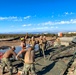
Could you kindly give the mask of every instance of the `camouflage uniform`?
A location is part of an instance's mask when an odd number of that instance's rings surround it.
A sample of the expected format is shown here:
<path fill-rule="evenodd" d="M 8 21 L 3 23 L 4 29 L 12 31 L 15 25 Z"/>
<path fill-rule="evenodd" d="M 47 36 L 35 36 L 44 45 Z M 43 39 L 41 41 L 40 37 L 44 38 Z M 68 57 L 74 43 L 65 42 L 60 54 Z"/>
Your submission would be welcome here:
<path fill-rule="evenodd" d="M 31 74 L 32 75 L 36 75 L 35 70 L 35 65 L 33 63 L 27 64 L 25 63 L 22 71 L 22 75 L 29 75 L 29 71 Z"/>
<path fill-rule="evenodd" d="M 56 39 L 56 41 L 54 43 L 54 47 L 60 47 L 61 45 L 60 39 Z"/>
<path fill-rule="evenodd" d="M 41 41 L 40 39 L 40 56 L 41 54 L 41 50 L 42 52 L 42 53 L 45 59 L 45 44 L 42 39 Z"/>
<path fill-rule="evenodd" d="M 46 48 L 47 44 L 47 40 L 45 39 L 43 39 L 43 46 L 45 51 L 47 47 Z"/>
<path fill-rule="evenodd" d="M 9 70 L 10 74 L 11 75 L 12 75 L 12 65 L 8 58 L 2 58 L 1 60 L 2 72 L 3 74 L 4 72 L 4 71 L 6 64 Z"/>
<path fill-rule="evenodd" d="M 29 75 L 29 73 L 30 71 L 31 75 L 36 75 L 35 72 L 35 67 L 34 63 L 24 63 L 24 66 L 22 71 L 22 75 Z M 32 46 L 32 50 L 33 50 L 35 45 L 35 41 L 30 41 L 30 45 Z"/>

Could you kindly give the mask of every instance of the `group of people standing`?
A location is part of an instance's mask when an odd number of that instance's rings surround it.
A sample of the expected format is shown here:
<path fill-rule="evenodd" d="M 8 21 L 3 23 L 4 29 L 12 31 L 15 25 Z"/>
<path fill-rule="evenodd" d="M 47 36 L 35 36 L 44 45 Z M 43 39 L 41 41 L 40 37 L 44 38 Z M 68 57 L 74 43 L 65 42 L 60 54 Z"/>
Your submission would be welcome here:
<path fill-rule="evenodd" d="M 40 36 L 39 38 L 35 38 L 33 35 L 31 38 L 27 38 L 27 36 L 23 37 L 21 39 L 21 45 L 20 45 L 22 49 L 20 51 L 17 55 L 14 50 L 15 50 L 15 47 L 13 46 L 9 47 L 12 48 L 4 53 L 6 54 L 4 54 L 2 60 L 1 58 L 2 66 L 2 74 L 4 74 L 4 69 L 6 64 L 9 70 L 9 74 L 12 75 L 12 64 L 11 64 L 9 59 L 11 55 L 14 55 L 15 56 L 17 60 L 21 58 L 21 60 L 22 58 L 24 62 L 24 66 L 22 71 L 22 75 L 29 75 L 30 72 L 31 74 L 32 75 L 36 75 L 35 70 L 35 64 L 34 66 L 35 60 L 35 52 L 37 52 L 38 51 L 40 56 L 44 55 L 43 56 L 45 60 L 45 55 L 46 45 L 47 43 L 46 36 Z M 22 57 L 19 56 L 22 54 Z"/>

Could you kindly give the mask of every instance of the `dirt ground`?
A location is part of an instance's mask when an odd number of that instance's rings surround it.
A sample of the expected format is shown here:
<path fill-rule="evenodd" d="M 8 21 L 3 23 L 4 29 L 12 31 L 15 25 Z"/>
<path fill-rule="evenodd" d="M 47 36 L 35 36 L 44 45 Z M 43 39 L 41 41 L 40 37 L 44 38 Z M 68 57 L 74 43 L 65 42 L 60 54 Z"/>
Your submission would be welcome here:
<path fill-rule="evenodd" d="M 48 54 L 50 50 L 49 49 L 46 56 L 46 60 L 43 59 L 43 57 L 38 57 L 36 58 L 36 62 L 39 64 L 35 65 L 36 67 L 36 71 L 38 75 L 50 75 L 50 71 L 52 67 L 52 65 L 55 65 L 55 62 L 54 61 L 50 61 L 48 60 L 49 54 Z M 5 46 L 19 46 L 21 42 L 20 40 L 14 40 L 12 41 L 0 41 L 0 47 Z M 13 63 L 16 64 L 18 67 L 19 63 L 18 61 Z M 52 38 L 51 37 L 47 37 L 47 40 L 51 40 Z M 8 73 L 6 73 L 3 75 L 8 75 Z M 0 69 L 0 73 L 1 73 L 1 67 Z M 17 74 L 12 74 L 15 75 L 19 75 Z M 17 64 L 18 62 L 18 66 Z M 0 75 L 1 75 L 2 74 L 0 74 Z M 54 75 L 54 74 L 53 73 L 53 75 Z"/>
<path fill-rule="evenodd" d="M 3 46 L 19 46 L 20 44 L 20 40 L 15 40 L 11 41 L 1 41 L 0 43 L 0 47 Z"/>
<path fill-rule="evenodd" d="M 46 60 L 44 60 L 43 56 L 40 57 L 40 56 L 38 56 L 39 54 L 38 53 L 36 54 L 35 62 L 37 63 L 35 64 L 36 72 L 37 75 L 63 75 L 63 73 L 65 72 L 66 69 L 68 67 L 66 66 L 71 58 L 71 57 L 68 57 L 66 58 L 65 54 L 67 53 L 67 51 L 61 53 L 61 56 L 59 56 L 59 58 L 56 60 L 56 57 L 54 56 L 54 60 L 50 60 L 48 59 L 49 58 L 49 53 L 53 53 L 52 51 L 54 51 L 54 50 L 58 51 L 59 49 L 54 49 L 50 47 L 49 49 L 47 50 L 47 53 L 46 53 Z M 17 68 L 19 69 L 18 72 L 22 70 L 23 66 L 22 62 L 19 61 L 14 61 L 14 62 L 12 62 L 13 66 L 17 66 Z M 22 75 L 17 73 L 15 74 L 13 73 L 13 75 Z M 7 72 L 4 75 L 10 75 L 8 74 L 9 72 Z M 1 73 L 1 68 L 0 68 L 0 73 Z M 70 52 L 70 55 L 72 52 Z M 0 75 L 2 75 L 2 74 L 0 74 Z M 51 51 L 51 50 L 53 50 Z M 72 51 L 72 50 L 71 50 Z M 58 57 L 58 56 L 57 57 Z"/>
<path fill-rule="evenodd" d="M 49 48 L 48 49 L 46 53 L 46 57 L 45 61 L 42 55 L 40 58 L 39 54 L 36 54 L 36 59 L 35 59 L 37 64 L 35 64 L 36 70 L 37 75 L 63 75 L 63 74 L 65 71 L 67 67 L 68 66 L 66 66 L 71 59 L 72 57 L 70 56 L 74 53 L 72 52 L 69 51 L 71 53 L 67 56 L 65 55 L 69 52 L 67 51 L 62 52 L 64 51 L 62 51 L 60 54 L 56 55 L 58 54 L 54 55 L 54 59 L 53 57 L 54 60 L 50 59 L 49 61 L 49 56 L 50 58 L 52 54 L 53 55 L 54 52 L 59 50 L 59 48 L 55 48 L 51 47 Z M 0 43 L 0 47 L 3 46 L 13 46 L 11 45 L 15 46 L 19 46 L 21 41 L 19 40 L 14 40 L 12 41 L 1 41 Z M 21 63 L 18 62 L 20 61 L 11 62 L 14 63 L 12 64 L 18 67 L 19 68 L 23 67 Z M 47 37 L 47 40 L 51 40 L 52 38 L 51 37 Z M 4 75 L 8 75 L 8 72 L 4 74 Z M 16 74 L 12 74 L 15 75 L 19 75 L 17 72 Z M 1 72 L 1 67 L 0 69 L 0 74 Z M 65 49 L 68 50 L 70 49 Z M 71 51 L 73 51 L 72 49 Z"/>
<path fill-rule="evenodd" d="M 0 47 L 5 46 L 19 46 L 21 42 L 20 39 L 19 40 L 7 41 L 0 41 Z M 54 38 L 48 37 L 45 39 L 50 40 Z M 37 39 L 37 38 L 36 37 L 36 39 Z"/>

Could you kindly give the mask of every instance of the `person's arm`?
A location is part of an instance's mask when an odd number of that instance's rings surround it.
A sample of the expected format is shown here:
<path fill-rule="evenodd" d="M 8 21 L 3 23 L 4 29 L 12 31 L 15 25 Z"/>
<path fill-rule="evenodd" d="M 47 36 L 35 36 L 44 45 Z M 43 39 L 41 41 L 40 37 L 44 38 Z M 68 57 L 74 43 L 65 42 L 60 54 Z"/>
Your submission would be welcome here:
<path fill-rule="evenodd" d="M 12 53 L 15 57 L 17 54 L 13 51 L 12 52 Z"/>
<path fill-rule="evenodd" d="M 35 41 L 33 41 L 31 48 L 34 49 L 35 45 Z"/>
<path fill-rule="evenodd" d="M 15 56 L 17 57 L 24 52 L 28 51 L 27 50 L 26 48 L 25 50 L 23 49 Z"/>
<path fill-rule="evenodd" d="M 42 44 L 42 40 L 40 40 L 39 43 L 40 46 Z"/>

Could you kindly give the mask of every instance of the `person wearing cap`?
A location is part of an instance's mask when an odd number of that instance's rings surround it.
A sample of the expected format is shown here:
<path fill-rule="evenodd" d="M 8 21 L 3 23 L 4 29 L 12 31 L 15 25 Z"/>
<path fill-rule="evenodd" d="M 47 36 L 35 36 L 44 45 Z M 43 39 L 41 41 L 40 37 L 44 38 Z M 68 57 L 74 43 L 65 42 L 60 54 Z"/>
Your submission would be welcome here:
<path fill-rule="evenodd" d="M 25 39 L 23 38 L 19 39 L 22 41 Z"/>
<path fill-rule="evenodd" d="M 24 51 L 22 50 L 26 49 L 26 41 L 24 37 L 23 37 L 19 40 L 21 40 L 21 45 L 20 45 L 22 49 L 21 51 Z M 24 59 L 25 52 L 23 53 L 22 54 L 22 58 Z"/>
<path fill-rule="evenodd" d="M 9 70 L 9 75 L 12 75 L 12 65 L 10 61 L 10 57 L 13 55 L 16 56 L 16 53 L 13 51 L 15 51 L 15 47 L 13 45 L 12 47 L 11 45 L 10 50 L 8 50 L 4 53 L 2 58 L 1 61 L 2 74 L 3 75 L 5 72 L 4 71 L 6 64 Z"/>

